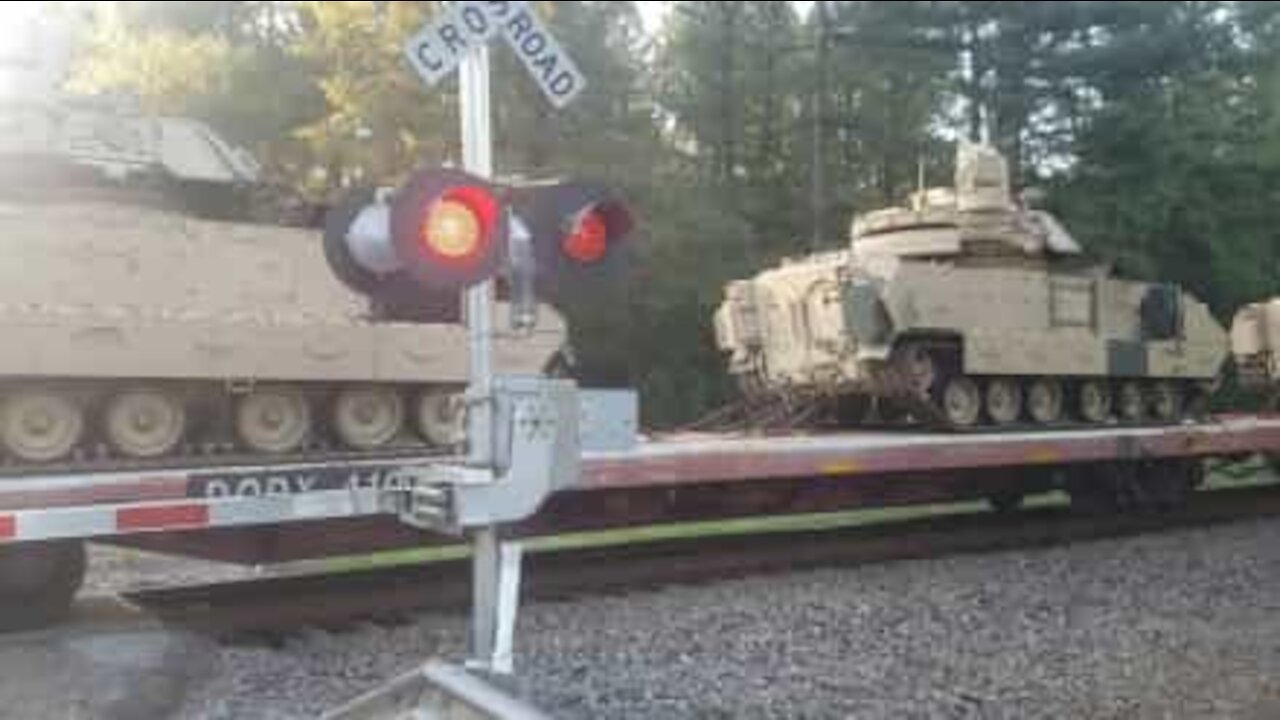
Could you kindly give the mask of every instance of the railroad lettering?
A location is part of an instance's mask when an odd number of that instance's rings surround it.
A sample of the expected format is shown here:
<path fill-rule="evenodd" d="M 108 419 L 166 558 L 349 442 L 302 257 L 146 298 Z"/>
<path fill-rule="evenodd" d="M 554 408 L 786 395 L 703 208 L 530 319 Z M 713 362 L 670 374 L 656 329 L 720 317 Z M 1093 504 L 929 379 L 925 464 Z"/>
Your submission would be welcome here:
<path fill-rule="evenodd" d="M 511 14 L 517 5 L 524 4 L 520 2 L 509 0 L 486 0 L 484 3 L 488 16 L 495 20 L 503 20 Z"/>
<path fill-rule="evenodd" d="M 318 478 L 306 475 L 290 476 L 279 475 L 262 477 L 251 476 L 240 478 L 217 478 L 206 481 L 203 487 L 203 496 L 210 498 L 236 498 L 272 496 L 284 496 L 312 491 L 318 487 Z"/>
<path fill-rule="evenodd" d="M 559 97 L 563 97 L 571 95 L 577 85 L 576 78 L 570 73 L 566 71 L 562 71 L 547 84 L 553 94 Z"/>
<path fill-rule="evenodd" d="M 439 32 L 439 36 L 444 43 L 450 54 L 457 56 L 462 54 L 467 49 L 467 43 L 458 26 L 448 23 L 441 25 Z"/>
<path fill-rule="evenodd" d="M 402 473 L 393 471 L 388 476 L 383 485 L 383 489 L 394 490 L 408 490 L 415 484 L 413 478 Z"/>
<path fill-rule="evenodd" d="M 522 5 L 503 27 L 509 43 L 522 63 L 555 106 L 564 107 L 572 101 L 586 84 L 581 72 L 549 33 L 543 28 L 531 9 Z"/>
<path fill-rule="evenodd" d="M 422 66 L 432 73 L 443 73 L 446 68 L 444 59 L 437 55 L 432 45 L 426 42 L 419 42 L 414 47 L 414 56 Z"/>
<path fill-rule="evenodd" d="M 489 15 L 481 8 L 473 6 L 464 6 L 460 13 L 460 17 L 468 32 L 475 36 L 486 37 L 491 31 Z"/>
<path fill-rule="evenodd" d="M 533 29 L 533 20 L 528 10 L 524 10 L 514 16 L 507 26 L 506 31 L 508 36 L 512 43 L 513 47 L 519 47 L 525 34 L 529 32 Z"/>
<path fill-rule="evenodd" d="M 554 56 L 546 56 L 540 57 L 547 45 L 545 37 L 538 33 L 534 32 L 527 35 L 520 45 L 520 48 L 523 53 L 534 58 L 531 62 L 535 67 L 541 62 L 548 60 L 554 63 Z"/>
<path fill-rule="evenodd" d="M 353 473 L 348 480 L 347 486 L 351 489 L 392 490 L 403 490 L 412 487 L 414 483 L 413 477 L 397 470 L 377 470 L 365 474 Z"/>
<path fill-rule="evenodd" d="M 381 479 L 381 472 L 374 471 L 365 475 L 358 473 L 353 473 L 350 477 L 347 484 L 349 488 L 354 490 L 365 489 L 378 489 Z"/>

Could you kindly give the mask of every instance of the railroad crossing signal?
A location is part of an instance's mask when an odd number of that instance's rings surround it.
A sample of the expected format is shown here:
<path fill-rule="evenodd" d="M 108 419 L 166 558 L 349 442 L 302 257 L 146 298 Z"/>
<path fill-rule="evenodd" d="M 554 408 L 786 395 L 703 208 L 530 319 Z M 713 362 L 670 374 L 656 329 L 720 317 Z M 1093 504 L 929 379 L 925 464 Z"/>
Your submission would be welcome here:
<path fill-rule="evenodd" d="M 386 299 L 385 295 L 408 280 L 429 290 L 453 293 L 491 278 L 506 260 L 507 212 L 496 187 L 472 175 L 452 169 L 429 169 L 416 172 L 408 182 L 389 196 L 367 189 L 356 190 L 336 206 L 325 222 L 324 251 L 334 274 L 352 289 L 370 297 Z"/>
<path fill-rule="evenodd" d="M 334 208 L 325 224 L 324 251 L 334 273 L 353 290 L 393 306 L 409 302 L 407 286 L 416 287 L 437 298 L 486 282 L 505 270 L 513 288 L 533 288 L 552 293 L 602 275 L 615 266 L 634 223 L 631 213 L 615 193 L 601 185 L 571 180 L 501 186 L 455 169 L 428 168 L 417 172 L 402 186 L 389 194 L 366 189 L 356 190 Z M 531 292 L 524 291 L 515 300 L 523 306 L 537 304 Z"/>
<path fill-rule="evenodd" d="M 405 52 L 412 67 L 427 84 L 433 86 L 454 71 L 471 48 L 487 43 L 499 34 L 503 35 L 513 51 L 553 105 L 561 109 L 573 102 L 586 86 L 586 80 L 574 62 L 541 22 L 525 1 L 486 1 L 468 0 L 451 3 L 439 17 L 416 33 L 405 46 Z"/>
<path fill-rule="evenodd" d="M 543 292 L 555 294 L 562 290 L 575 287 L 587 280 L 604 278 L 617 266 L 626 240 L 634 225 L 631 212 L 615 193 L 601 185 L 585 182 L 564 181 L 530 184 L 512 188 L 510 196 L 514 215 L 529 233 L 533 254 L 536 285 Z"/>
<path fill-rule="evenodd" d="M 416 173 L 393 197 L 390 208 L 390 237 L 410 276 L 429 287 L 458 290 L 489 280 L 505 260 L 507 232 L 507 213 L 496 188 L 481 179 L 456 170 L 428 170 Z"/>

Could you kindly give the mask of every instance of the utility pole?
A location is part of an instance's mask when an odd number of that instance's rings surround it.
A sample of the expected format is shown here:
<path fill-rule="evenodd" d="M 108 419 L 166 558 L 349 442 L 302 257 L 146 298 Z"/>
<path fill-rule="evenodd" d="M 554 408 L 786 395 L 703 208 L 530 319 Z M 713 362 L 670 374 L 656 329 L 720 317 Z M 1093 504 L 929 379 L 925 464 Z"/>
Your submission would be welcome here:
<path fill-rule="evenodd" d="M 815 17 L 817 69 L 814 93 L 812 103 L 813 126 L 811 199 L 812 231 L 810 251 L 819 250 L 826 237 L 825 216 L 827 205 L 827 182 L 825 162 L 826 151 L 825 142 L 830 44 L 830 18 L 825 0 L 816 0 L 814 7 Z"/>

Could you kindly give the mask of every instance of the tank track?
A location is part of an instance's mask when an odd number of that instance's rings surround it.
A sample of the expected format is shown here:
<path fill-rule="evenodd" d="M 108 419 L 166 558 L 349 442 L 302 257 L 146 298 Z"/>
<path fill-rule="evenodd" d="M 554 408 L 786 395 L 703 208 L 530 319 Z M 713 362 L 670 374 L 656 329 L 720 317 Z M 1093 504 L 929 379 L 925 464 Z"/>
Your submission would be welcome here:
<path fill-rule="evenodd" d="M 999 433 L 1056 430 L 1086 430 L 1119 427 L 1161 427 L 1203 420 L 1207 413 L 1207 393 L 1193 380 L 1164 381 L 1150 378 L 1137 382 L 1148 405 L 1150 389 L 1160 382 L 1173 382 L 1183 400 L 1175 416 L 1159 417 L 1145 412 L 1139 417 L 1125 420 L 1112 410 L 1106 420 L 1094 422 L 1083 419 L 1067 408 L 1081 379 L 1048 377 L 1006 378 L 1025 388 L 1035 380 L 1054 380 L 1063 388 L 1062 409 L 1058 419 L 1041 422 L 1029 418 L 1024 405 L 1016 422 L 994 423 L 982 408 L 978 423 L 959 424 L 950 418 L 942 406 L 939 389 L 949 380 L 958 376 L 954 369 L 942 371 L 928 389 L 916 388 L 901 365 L 889 361 L 872 368 L 872 384 L 877 390 L 876 394 L 781 391 L 748 393 L 745 399 L 721 409 L 682 429 L 689 430 L 738 430 L 779 431 L 805 427 L 816 429 L 839 429 L 860 428 L 878 430 L 904 429 L 956 433 Z M 981 377 L 972 379 L 980 389 L 996 378 Z M 842 404 L 851 404 L 859 409 L 852 413 L 840 411 Z M 1111 387 L 1119 382 L 1113 378 L 1097 378 Z"/>
<path fill-rule="evenodd" d="M 463 442 L 460 399 L 462 388 L 450 385 L 411 386 L 376 384 L 274 383 L 240 387 L 219 383 L 107 383 L 99 381 L 18 381 L 0 385 L 0 475 L 8 477 L 56 473 L 97 472 L 238 464 L 262 464 L 321 459 L 348 460 L 402 454 L 406 455 L 441 454 L 455 449 Z M 135 417 L 120 410 L 120 398 L 132 395 L 167 398 L 182 410 L 176 415 L 152 413 L 151 421 L 177 423 L 176 435 L 138 433 L 137 438 L 161 438 L 161 443 L 149 445 L 121 441 L 121 418 L 141 417 L 156 407 L 134 404 Z M 278 396 L 301 403 L 301 420 L 285 415 L 285 421 L 297 424 L 280 443 L 268 433 L 275 406 L 266 404 L 258 417 L 244 410 L 253 399 Z M 429 427 L 424 407 L 429 398 L 450 414 Z M 391 397 L 392 411 L 376 402 Z M 373 410 L 358 403 L 373 397 Z M 42 424 L 54 428 L 42 437 Z M 52 425 L 45 415 L 54 414 Z"/>

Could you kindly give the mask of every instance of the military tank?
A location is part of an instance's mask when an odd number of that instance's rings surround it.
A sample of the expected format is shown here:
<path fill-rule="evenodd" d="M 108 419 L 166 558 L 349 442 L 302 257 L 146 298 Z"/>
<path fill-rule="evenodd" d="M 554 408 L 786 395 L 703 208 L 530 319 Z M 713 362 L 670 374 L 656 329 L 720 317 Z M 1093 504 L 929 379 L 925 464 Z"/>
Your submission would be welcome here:
<path fill-rule="evenodd" d="M 325 260 L 319 229 L 254 224 L 245 218 L 247 193 L 258 181 L 258 167 L 249 156 L 202 123 L 182 118 L 147 116 L 114 103 L 68 97 L 43 87 L 0 100 L 0 298 L 0 456 L 11 465 L 170 458 L 221 451 L 278 456 L 320 446 L 360 451 L 404 445 L 438 447 L 459 442 L 462 410 L 457 394 L 467 379 L 466 331 L 454 321 L 389 321 L 336 279 Z M 566 341 L 563 321 L 548 309 L 539 332 L 525 338 L 499 337 L 494 351 L 500 372 L 539 373 Z"/>
<path fill-rule="evenodd" d="M 879 209 L 854 218 L 849 249 L 785 262 L 750 279 L 731 283 L 715 318 L 717 340 L 747 396 L 765 404 L 778 399 L 830 406 L 841 424 L 861 422 L 878 408 L 880 419 L 908 418 L 944 427 L 1175 422 L 1200 411 L 1217 381 L 1227 350 L 1226 334 L 1203 303 L 1173 285 L 1121 279 L 1085 257 L 1080 246 L 1053 216 L 1012 198 L 1006 161 L 991 147 L 964 143 L 958 147 L 954 186 L 916 191 L 906 206 Z"/>
<path fill-rule="evenodd" d="M 1280 298 L 1272 298 L 1267 300 L 1248 304 L 1237 311 L 1233 319 L 1230 335 L 1232 353 L 1239 383 L 1244 389 L 1266 395 L 1270 404 L 1274 407 L 1276 399 L 1280 399 L 1276 391 L 1280 384 L 1280 355 L 1277 351 L 1280 340 Z"/>

